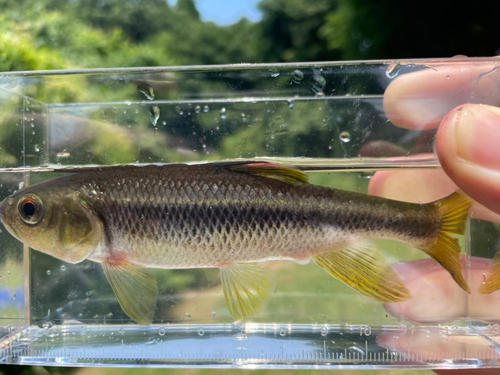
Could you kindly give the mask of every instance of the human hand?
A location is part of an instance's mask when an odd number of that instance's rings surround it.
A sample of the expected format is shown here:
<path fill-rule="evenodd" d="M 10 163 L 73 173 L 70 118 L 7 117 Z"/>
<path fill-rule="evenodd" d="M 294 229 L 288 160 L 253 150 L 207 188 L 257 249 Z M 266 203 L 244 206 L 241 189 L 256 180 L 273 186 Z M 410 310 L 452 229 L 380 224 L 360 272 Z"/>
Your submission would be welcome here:
<path fill-rule="evenodd" d="M 443 170 L 399 171 L 377 172 L 370 181 L 369 193 L 388 198 L 424 203 L 438 199 L 451 193 L 459 188 L 476 201 L 471 213 L 473 217 L 500 223 L 500 126 L 500 109 L 493 105 L 500 105 L 500 61 L 496 63 L 442 65 L 398 77 L 389 85 L 384 96 L 384 108 L 389 119 L 397 126 L 417 130 L 438 128 L 435 149 Z M 480 294 L 478 290 L 491 266 L 491 260 L 473 257 L 468 268 L 472 294 L 468 295 L 457 287 L 449 275 L 430 258 L 394 266 L 414 297 L 409 301 L 385 305 L 390 313 L 402 319 L 420 324 L 442 322 L 468 318 L 490 322 L 500 322 L 500 291 L 489 294 Z M 432 346 L 446 357 L 457 350 L 465 352 L 491 351 L 491 343 L 482 337 L 475 337 L 467 342 L 462 342 L 453 336 L 431 339 L 426 335 L 418 335 L 381 336 L 378 340 L 379 344 L 392 350 L 405 352 L 411 343 L 412 353 L 426 352 Z M 451 375 L 475 374 L 474 370 L 452 370 Z M 481 369 L 480 374 L 498 373 L 499 369 Z M 445 374 L 451 372 L 446 370 L 438 373 Z"/>

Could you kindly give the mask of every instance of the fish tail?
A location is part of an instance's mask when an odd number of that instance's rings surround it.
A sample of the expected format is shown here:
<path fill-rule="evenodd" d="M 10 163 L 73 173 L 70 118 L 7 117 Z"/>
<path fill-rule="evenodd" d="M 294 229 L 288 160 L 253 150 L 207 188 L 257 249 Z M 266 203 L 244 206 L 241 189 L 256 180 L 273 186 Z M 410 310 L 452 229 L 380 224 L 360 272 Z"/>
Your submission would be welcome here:
<path fill-rule="evenodd" d="M 483 294 L 488 294 L 500 289 L 500 248 L 495 254 L 492 260 L 491 267 L 489 271 L 488 275 L 479 289 L 479 292 Z"/>
<path fill-rule="evenodd" d="M 462 268 L 459 256 L 461 249 L 457 238 L 451 236 L 456 234 L 460 235 L 464 234 L 469 211 L 473 201 L 461 191 L 457 191 L 447 197 L 429 204 L 436 206 L 442 216 L 441 223 L 437 239 L 433 244 L 421 247 L 421 249 L 434 259 L 444 268 L 448 271 L 461 288 L 470 293 L 469 287 L 465 279 L 462 274 Z"/>

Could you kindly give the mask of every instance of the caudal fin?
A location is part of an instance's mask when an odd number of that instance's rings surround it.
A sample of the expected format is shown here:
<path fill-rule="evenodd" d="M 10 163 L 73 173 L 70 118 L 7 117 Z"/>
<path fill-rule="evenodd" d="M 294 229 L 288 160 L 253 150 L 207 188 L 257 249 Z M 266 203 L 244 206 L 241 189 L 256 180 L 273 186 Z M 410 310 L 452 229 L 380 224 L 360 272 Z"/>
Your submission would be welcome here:
<path fill-rule="evenodd" d="M 493 257 L 491 267 L 488 275 L 479 289 L 479 292 L 483 294 L 488 294 L 500 289 L 500 248 Z"/>
<path fill-rule="evenodd" d="M 437 240 L 434 244 L 420 248 L 433 258 L 444 268 L 448 271 L 461 288 L 470 293 L 469 287 L 462 274 L 462 269 L 459 257 L 461 250 L 458 240 L 451 235 L 455 234 L 462 235 L 464 234 L 469 211 L 473 201 L 461 191 L 459 191 L 449 196 L 430 204 L 436 205 L 442 216 L 441 225 Z"/>

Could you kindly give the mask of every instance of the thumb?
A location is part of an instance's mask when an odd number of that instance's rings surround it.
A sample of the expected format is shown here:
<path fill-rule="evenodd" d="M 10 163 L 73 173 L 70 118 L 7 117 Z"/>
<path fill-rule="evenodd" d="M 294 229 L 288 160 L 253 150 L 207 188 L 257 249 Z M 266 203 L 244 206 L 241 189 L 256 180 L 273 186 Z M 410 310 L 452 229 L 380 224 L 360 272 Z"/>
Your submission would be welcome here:
<path fill-rule="evenodd" d="M 436 141 L 436 151 L 442 166 L 447 175 L 453 180 L 455 184 L 474 200 L 495 212 L 500 214 L 500 108 L 485 105 L 467 104 L 458 107 L 451 111 L 443 120 L 438 130 Z"/>

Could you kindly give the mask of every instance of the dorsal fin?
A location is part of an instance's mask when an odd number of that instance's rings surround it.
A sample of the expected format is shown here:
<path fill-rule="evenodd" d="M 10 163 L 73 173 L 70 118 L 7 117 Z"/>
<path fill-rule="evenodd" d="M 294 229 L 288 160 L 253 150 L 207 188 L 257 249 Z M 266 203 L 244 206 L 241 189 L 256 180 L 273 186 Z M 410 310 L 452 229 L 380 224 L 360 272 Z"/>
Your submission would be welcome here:
<path fill-rule="evenodd" d="M 308 184 L 308 177 L 303 171 L 279 164 L 264 162 L 254 162 L 250 163 L 230 166 L 229 169 L 236 172 L 246 173 L 266 177 L 275 179 L 284 182 L 292 184 Z"/>

